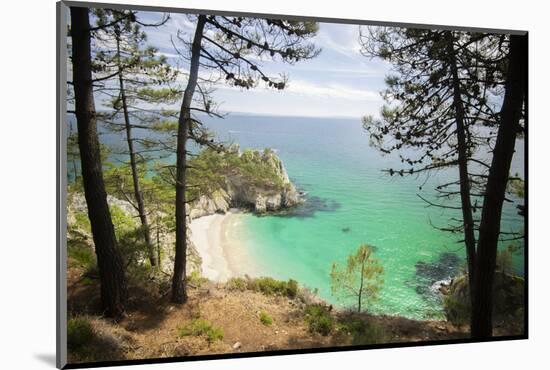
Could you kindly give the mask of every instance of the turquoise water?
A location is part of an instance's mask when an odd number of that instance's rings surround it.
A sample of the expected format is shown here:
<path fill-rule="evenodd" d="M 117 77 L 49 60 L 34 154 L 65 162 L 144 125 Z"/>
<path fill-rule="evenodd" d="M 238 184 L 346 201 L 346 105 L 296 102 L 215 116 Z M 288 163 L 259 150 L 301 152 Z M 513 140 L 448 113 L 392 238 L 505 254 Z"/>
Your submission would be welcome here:
<path fill-rule="evenodd" d="M 413 318 L 442 317 L 440 298 L 431 287 L 434 282 L 454 276 L 464 265 L 464 246 L 458 242 L 462 237 L 436 230 L 432 225 L 445 226 L 451 216 L 461 217 L 458 212 L 427 207 L 417 194 L 433 200 L 435 186 L 457 179 L 457 173 L 453 170 L 441 171 L 426 177 L 389 176 L 380 170 L 388 168 L 401 168 L 396 156 L 383 156 L 369 145 L 369 141 L 359 119 L 350 119 L 249 116 L 230 115 L 224 119 L 205 119 L 207 125 L 221 140 L 239 143 L 242 148 L 274 148 L 284 163 L 291 180 L 307 194 L 305 203 L 284 217 L 274 215 L 258 217 L 252 214 L 244 214 L 232 233 L 242 242 L 252 265 L 264 275 L 284 279 L 292 278 L 313 289 L 317 289 L 320 296 L 331 303 L 348 305 L 354 302 L 341 302 L 331 295 L 329 273 L 333 261 L 344 261 L 362 242 L 375 246 L 375 254 L 384 268 L 384 283 L 379 300 L 370 304 L 369 309 L 376 313 L 397 314 Z M 502 231 L 522 231 L 524 219 L 516 214 L 515 203 L 506 203 L 502 221 Z M 115 150 L 125 146 L 124 136 L 103 131 L 100 140 Z M 523 175 L 523 143 L 519 141 L 511 172 Z M 523 255 L 514 256 L 513 265 L 517 273 L 523 274 Z M 110 161 L 127 161 L 126 156 L 113 154 Z"/>
<path fill-rule="evenodd" d="M 397 314 L 413 318 L 441 317 L 442 313 L 440 300 L 430 288 L 433 282 L 453 275 L 464 265 L 464 251 L 459 236 L 436 230 L 430 223 L 443 227 L 453 214 L 448 210 L 427 207 L 417 194 L 429 198 L 434 196 L 434 187 L 456 177 L 455 171 L 441 171 L 429 177 L 390 177 L 380 171 L 386 167 L 400 167 L 395 157 L 382 155 L 368 144 L 368 137 L 362 129 L 360 120 L 237 116 L 232 115 L 224 120 L 210 120 L 207 125 L 222 139 L 239 143 L 242 148 L 274 148 L 283 161 L 291 179 L 299 188 L 307 192 L 306 203 L 288 216 L 258 216 L 246 214 L 234 234 L 239 236 L 254 264 L 266 275 L 282 279 L 292 278 L 309 287 L 317 289 L 321 297 L 335 304 L 345 304 L 331 295 L 329 273 L 333 261 L 344 261 L 362 242 L 375 246 L 375 255 L 384 267 L 384 283 L 379 300 L 369 305 L 370 310 L 377 313 Z M 502 225 L 504 230 L 522 230 L 524 219 L 517 215 L 514 204 L 508 204 L 505 209 Z M 512 171 L 522 173 L 523 151 L 518 150 Z M 514 267 L 519 274 L 523 272 L 523 257 L 517 256 L 514 260 Z"/>

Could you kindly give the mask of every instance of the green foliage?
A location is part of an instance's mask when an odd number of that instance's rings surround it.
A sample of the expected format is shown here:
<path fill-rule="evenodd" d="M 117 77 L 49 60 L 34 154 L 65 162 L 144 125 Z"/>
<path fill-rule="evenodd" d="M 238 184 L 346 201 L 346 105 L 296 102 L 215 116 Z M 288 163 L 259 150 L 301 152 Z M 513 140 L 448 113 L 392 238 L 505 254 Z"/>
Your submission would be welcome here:
<path fill-rule="evenodd" d="M 117 234 L 117 238 L 120 238 L 125 233 L 133 231 L 137 226 L 136 220 L 117 205 L 111 205 L 110 208 L 111 218 Z"/>
<path fill-rule="evenodd" d="M 208 279 L 201 276 L 200 272 L 196 270 L 195 270 L 191 272 L 191 274 L 187 277 L 188 279 L 188 283 L 192 286 L 197 287 L 201 287 L 204 283 L 208 282 Z"/>
<path fill-rule="evenodd" d="M 147 101 L 151 103 L 167 103 L 174 102 L 181 97 L 181 93 L 175 89 L 166 87 L 167 88 L 159 88 L 155 89 L 148 87 L 145 88 L 137 89 L 137 97 L 142 100 Z"/>
<path fill-rule="evenodd" d="M 318 304 L 314 304 L 312 305 L 308 305 L 305 310 L 305 320 L 308 325 L 310 333 L 318 333 L 324 336 L 329 335 L 334 329 L 336 324 L 335 320 L 325 306 Z"/>
<path fill-rule="evenodd" d="M 224 336 L 224 333 L 222 329 L 214 326 L 208 321 L 204 319 L 199 318 L 191 321 L 191 323 L 185 325 L 178 328 L 178 332 L 180 337 L 191 336 L 196 336 L 205 337 L 210 344 L 218 340 L 222 340 Z"/>
<path fill-rule="evenodd" d="M 379 291 L 383 283 L 381 276 L 383 273 L 383 269 L 378 260 L 372 257 L 372 247 L 362 243 L 354 254 L 348 256 L 346 264 L 342 265 L 333 262 L 330 276 L 332 293 L 342 299 L 353 297 L 357 300 L 357 309 L 360 313 L 364 298 L 371 301 L 377 299 Z"/>
<path fill-rule="evenodd" d="M 287 281 L 276 280 L 270 277 L 260 277 L 262 278 L 252 279 L 248 282 L 248 289 L 255 291 L 258 291 L 266 295 L 278 295 L 285 296 L 292 299 L 296 297 L 298 289 L 298 285 L 296 281 L 291 279 Z"/>
<path fill-rule="evenodd" d="M 340 319 L 337 325 L 338 330 L 346 334 L 352 335 L 353 339 L 353 343 L 354 345 L 385 343 L 386 335 L 382 327 L 363 318 L 354 316 L 348 316 Z"/>
<path fill-rule="evenodd" d="M 188 189 L 188 198 L 195 199 L 202 195 L 209 195 L 220 189 L 224 183 L 226 175 L 239 176 L 252 185 L 275 190 L 282 190 L 284 186 L 283 181 L 278 171 L 279 161 L 270 149 L 265 149 L 264 153 L 248 149 L 241 154 L 237 151 L 230 151 L 218 152 L 213 149 L 208 148 L 203 150 L 195 157 L 189 159 L 188 183 L 194 186 Z"/>
<path fill-rule="evenodd" d="M 519 178 L 514 178 L 508 181 L 508 191 L 516 196 L 521 198 L 525 198 L 525 181 Z M 517 173 L 515 177 L 518 177 Z"/>
<path fill-rule="evenodd" d="M 237 277 L 235 278 L 230 278 L 226 283 L 226 288 L 231 291 L 244 291 L 248 288 L 248 284 L 246 280 L 242 278 Z"/>
<path fill-rule="evenodd" d="M 86 318 L 80 317 L 76 317 L 68 320 L 67 325 L 67 345 L 70 350 L 78 350 L 88 345 L 93 341 L 95 337 L 95 333 L 90 322 Z"/>
<path fill-rule="evenodd" d="M 273 321 L 272 317 L 266 312 L 267 311 L 262 310 L 259 315 L 260 320 L 263 325 L 268 326 L 272 325 Z"/>
<path fill-rule="evenodd" d="M 228 280 L 225 286 L 229 291 L 242 291 L 249 290 L 261 293 L 265 295 L 275 295 L 284 296 L 294 300 L 298 294 L 299 290 L 299 286 L 297 281 L 290 279 L 287 281 L 277 280 L 270 277 L 250 278 L 244 278 L 236 277 Z"/>
<path fill-rule="evenodd" d="M 286 294 L 289 298 L 293 298 L 292 299 L 296 297 L 298 292 L 298 283 L 296 280 L 290 279 L 287 281 Z"/>
<path fill-rule="evenodd" d="M 69 239 L 67 243 L 67 253 L 69 258 L 80 267 L 87 269 L 91 268 L 97 264 L 96 259 L 95 253 L 91 247 L 82 241 L 73 239 Z"/>
<path fill-rule="evenodd" d="M 91 233 L 91 225 L 88 216 L 83 212 L 75 212 L 75 215 L 74 213 L 76 223 L 75 224 L 76 227 L 89 233 Z"/>
<path fill-rule="evenodd" d="M 460 300 L 450 295 L 444 297 L 443 301 L 443 305 L 446 317 L 452 323 L 456 325 L 464 325 L 470 323 L 470 307 L 468 299 Z"/>
<path fill-rule="evenodd" d="M 496 271 L 502 272 L 506 274 L 514 274 L 513 263 L 513 256 L 523 253 L 523 245 L 519 244 L 509 244 L 506 248 L 498 250 L 497 252 L 496 267 Z"/>

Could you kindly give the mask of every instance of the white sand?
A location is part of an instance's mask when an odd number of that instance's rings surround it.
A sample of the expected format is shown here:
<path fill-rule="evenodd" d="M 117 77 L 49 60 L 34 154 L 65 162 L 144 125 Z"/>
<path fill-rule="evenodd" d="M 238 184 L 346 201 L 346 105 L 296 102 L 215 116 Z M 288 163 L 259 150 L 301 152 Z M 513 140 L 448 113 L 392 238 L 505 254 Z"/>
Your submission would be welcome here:
<path fill-rule="evenodd" d="M 192 220 L 190 224 L 190 228 L 191 234 L 190 238 L 202 259 L 202 275 L 210 280 L 223 282 L 232 277 L 247 275 L 256 276 L 254 265 L 241 244 L 239 240 L 234 240 L 231 234 L 231 228 L 238 224 L 240 221 L 238 212 L 228 212 L 225 214 L 217 214 L 205 216 Z"/>

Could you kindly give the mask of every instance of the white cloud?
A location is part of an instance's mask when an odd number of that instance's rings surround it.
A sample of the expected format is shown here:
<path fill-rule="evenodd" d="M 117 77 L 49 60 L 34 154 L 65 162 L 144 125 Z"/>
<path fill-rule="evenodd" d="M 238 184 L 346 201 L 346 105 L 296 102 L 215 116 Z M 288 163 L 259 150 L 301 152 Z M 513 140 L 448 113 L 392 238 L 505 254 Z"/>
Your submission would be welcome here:
<path fill-rule="evenodd" d="M 381 100 L 380 93 L 361 89 L 334 83 L 323 84 L 302 80 L 291 80 L 288 84 L 287 92 L 300 95 L 320 97 L 326 97 L 359 101 L 369 100 L 370 101 L 377 101 Z"/>

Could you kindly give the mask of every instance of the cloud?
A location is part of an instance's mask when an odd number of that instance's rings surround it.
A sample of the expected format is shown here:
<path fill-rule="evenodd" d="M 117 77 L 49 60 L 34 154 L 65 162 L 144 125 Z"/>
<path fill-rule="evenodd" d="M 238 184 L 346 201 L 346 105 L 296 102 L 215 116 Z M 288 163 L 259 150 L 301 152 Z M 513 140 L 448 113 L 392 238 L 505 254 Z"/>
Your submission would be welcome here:
<path fill-rule="evenodd" d="M 371 101 L 379 101 L 381 98 L 378 92 L 370 91 L 365 89 L 361 89 L 341 84 L 333 83 L 321 84 L 303 80 L 291 80 L 288 84 L 287 92 L 305 96 L 324 97 L 362 101 L 366 100 Z"/>

